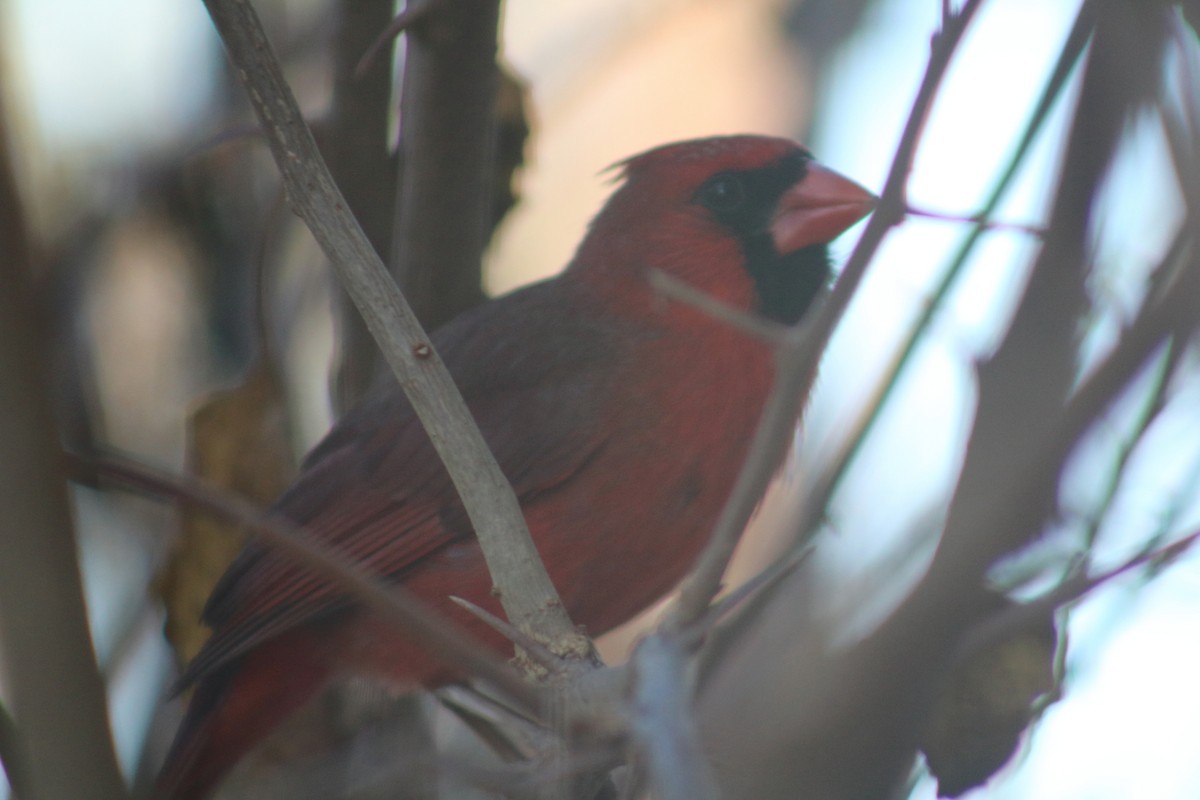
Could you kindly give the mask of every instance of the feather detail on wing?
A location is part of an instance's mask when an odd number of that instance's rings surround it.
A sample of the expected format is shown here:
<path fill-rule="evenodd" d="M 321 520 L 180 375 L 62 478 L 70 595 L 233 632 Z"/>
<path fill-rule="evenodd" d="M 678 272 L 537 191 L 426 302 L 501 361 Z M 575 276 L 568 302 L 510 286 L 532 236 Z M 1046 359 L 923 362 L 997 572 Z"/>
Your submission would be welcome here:
<path fill-rule="evenodd" d="M 488 305 L 433 337 L 496 457 L 524 506 L 581 471 L 604 444 L 604 398 L 611 390 L 610 359 L 619 359 L 635 337 L 619 335 L 584 298 L 575 313 L 546 313 L 541 284 Z M 437 550 L 474 534 L 447 473 L 408 402 L 396 389 L 380 390 L 342 421 L 307 458 L 300 478 L 273 509 L 372 573 L 393 582 Z M 352 600 L 340 589 L 252 541 L 216 586 L 203 615 L 215 632 L 178 681 L 179 688 L 190 685 L 264 641 L 295 626 L 350 606 Z M 487 328 L 499 304 L 520 304 L 524 309 L 506 311 L 500 319 L 523 318 L 528 335 L 516 341 Z M 555 297 L 560 304 L 564 296 L 561 284 Z M 502 361 L 504 369 L 488 369 Z"/>

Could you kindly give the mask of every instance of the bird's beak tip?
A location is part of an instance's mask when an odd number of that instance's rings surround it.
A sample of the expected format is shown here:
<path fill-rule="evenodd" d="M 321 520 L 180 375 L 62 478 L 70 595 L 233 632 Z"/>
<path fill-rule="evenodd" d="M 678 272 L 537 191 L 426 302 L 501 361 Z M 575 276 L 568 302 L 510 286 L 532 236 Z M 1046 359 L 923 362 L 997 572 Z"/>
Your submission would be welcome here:
<path fill-rule="evenodd" d="M 805 175 L 798 183 L 786 191 L 780 199 L 770 229 L 777 250 L 781 253 L 790 253 L 805 247 L 818 244 L 827 244 L 871 212 L 879 201 L 878 197 L 852 180 L 815 162 L 811 162 Z"/>

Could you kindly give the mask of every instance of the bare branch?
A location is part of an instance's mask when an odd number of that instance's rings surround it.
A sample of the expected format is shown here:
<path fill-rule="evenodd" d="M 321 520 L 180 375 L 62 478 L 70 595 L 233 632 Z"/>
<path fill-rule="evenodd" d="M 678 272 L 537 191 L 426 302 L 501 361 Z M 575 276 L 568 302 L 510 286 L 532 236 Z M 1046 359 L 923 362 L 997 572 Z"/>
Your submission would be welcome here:
<path fill-rule="evenodd" d="M 726 659 L 706 682 L 704 723 L 727 744 L 721 758 L 738 763 L 737 771 L 722 769 L 722 788 L 739 796 L 853 798 L 889 796 L 911 769 L 920 730 L 964 636 L 988 609 L 982 578 L 995 559 L 1026 542 L 1041 529 L 1052 510 L 1059 471 L 1082 434 L 1187 315 L 1195 316 L 1200 286 L 1182 270 L 1161 302 L 1147 302 L 1146 313 L 1121 339 L 1110 367 L 1097 369 L 1075 392 L 1077 324 L 1086 297 L 1082 289 L 1089 210 L 1129 110 L 1142 101 L 1158 66 L 1155 30 L 1162 12 L 1123 3 L 1095 3 L 1100 28 L 1091 49 L 1056 200 L 1050 236 L 1034 268 L 1034 278 L 1001 351 L 979 371 L 981 399 L 972 441 L 940 550 L 924 580 L 891 617 L 860 642 L 831 653 L 829 631 L 803 609 L 808 589 L 802 581 L 790 581 L 755 625 L 740 625 L 725 647 Z M 743 713 L 771 733 L 760 738 L 751 725 L 738 723 Z M 881 211 L 893 196 L 885 189 Z M 935 56 L 945 34 L 935 39 Z"/>
<path fill-rule="evenodd" d="M 496 128 L 496 94 L 499 78 L 496 60 L 500 0 L 423 0 L 415 8 L 428 10 L 407 37 L 401 99 L 401 161 L 403 168 L 395 207 L 396 217 L 391 265 L 419 321 L 433 329 L 484 299 L 481 278 L 481 255 L 491 229 L 490 208 Z"/>
<path fill-rule="evenodd" d="M 963 469 L 930 578 L 960 587 L 977 586 L 984 572 L 1001 556 L 1027 543 L 1053 511 L 1057 476 L 1070 447 L 1050 456 L 1044 446 L 1049 441 L 1061 441 L 1071 428 L 1061 416 L 1076 370 L 1078 322 L 1086 306 L 1087 242 L 1093 199 L 1113 155 L 1127 117 L 1155 79 L 1162 40 L 1161 15 L 1116 3 L 1103 5 L 1084 77 L 1051 216 L 1051 233 L 1033 265 L 1030 278 L 1007 336 L 995 354 L 979 367 L 979 405 Z M 1078 436 L 1090 420 L 1077 420 L 1072 434 Z M 1105 408 L 1112 393 L 1097 401 L 1093 414 Z M 1151 348 L 1161 341 L 1162 331 L 1155 331 Z M 1035 473 L 1043 479 L 1036 487 L 1029 477 Z M 1049 456 L 1033 465 L 1034 453 Z M 1113 394 L 1125 384 L 1107 387 Z M 1017 484 L 1029 490 L 1012 492 Z"/>
<path fill-rule="evenodd" d="M 457 605 L 472 614 L 507 638 L 535 662 L 549 670 L 555 670 L 562 666 L 563 659 L 552 652 L 534 638 L 475 604 L 463 598 L 452 595 L 448 598 Z"/>
<path fill-rule="evenodd" d="M 796 533 L 802 540 L 813 532 L 833 493 L 872 429 L 918 346 L 945 300 L 963 272 L 970 256 L 986 229 L 986 225 L 1006 194 L 1062 91 L 1073 68 L 1083 53 L 1095 24 L 1095 0 L 1089 0 L 1083 4 L 1018 142 L 977 216 L 978 220 L 962 241 L 928 300 L 866 406 L 866 411 L 858 418 L 832 462 L 832 467 L 820 475 L 807 492 Z"/>
<path fill-rule="evenodd" d="M 28 758 L 25 769 L 15 765 L 29 795 L 40 800 L 70 800 L 84 796 L 112 800 L 126 796 L 109 730 L 105 688 L 95 660 L 86 613 L 69 497 L 58 456 L 58 437 L 50 410 L 45 339 L 31 295 L 32 248 L 28 238 L 8 148 L 6 124 L 0 108 L 0 254 L 0 410 L 0 598 L 0 647 L 8 696 Z"/>
<path fill-rule="evenodd" d="M 540 694 L 490 651 L 459 630 L 456 625 L 408 594 L 402 587 L 386 585 L 341 554 L 313 540 L 310 535 L 284 518 L 263 510 L 237 496 L 186 477 L 170 475 L 132 461 L 109 456 L 82 456 L 66 454 L 71 471 L 87 480 L 95 478 L 111 481 L 123 487 L 167 497 L 248 529 L 268 546 L 315 574 L 336 584 L 406 634 L 420 639 L 445 663 L 490 682 L 531 713 L 537 713 L 540 706 Z"/>
<path fill-rule="evenodd" d="M 665 297 L 696 309 L 773 347 L 779 347 L 783 342 L 787 326 L 731 306 L 663 270 L 652 268 L 647 273 L 648 282 L 654 289 Z"/>
<path fill-rule="evenodd" d="M 416 26 L 429 17 L 431 10 L 438 0 L 413 0 L 406 5 L 405 9 L 395 16 L 383 31 L 371 43 L 360 59 L 355 69 L 355 76 L 360 78 L 377 65 L 378 60 L 388 49 L 397 37 Z"/>
<path fill-rule="evenodd" d="M 397 174 L 388 134 L 391 115 L 393 74 L 391 58 L 379 58 L 369 69 L 356 71 L 361 54 L 393 14 L 394 0 L 337 0 L 334 5 L 332 53 L 333 91 L 329 112 L 318 127 L 321 151 L 350 208 L 381 259 L 391 251 L 392 218 L 391 207 L 396 191 Z M 340 288 L 335 288 L 339 342 L 331 378 L 331 393 L 336 417 L 342 415 L 366 392 L 372 381 L 388 372 L 379 350 L 355 306 Z"/>
<path fill-rule="evenodd" d="M 969 215 L 961 215 L 919 208 L 910 205 L 907 210 L 908 215 L 945 222 L 968 223 L 978 225 L 983 231 L 993 231 L 1022 233 L 1042 240 L 1048 235 L 1045 227 L 1032 224 L 1000 221 L 990 219 L 990 214 L 980 213 Z"/>
<path fill-rule="evenodd" d="M 589 647 L 569 620 L 532 543 L 518 503 L 441 361 L 332 181 L 306 127 L 255 12 L 247 0 L 206 0 L 206 5 L 245 86 L 283 176 L 290 202 L 312 231 L 362 313 L 455 483 L 479 540 L 507 615 L 516 625 L 586 652 Z"/>
<path fill-rule="evenodd" d="M 906 208 L 905 186 L 925 119 L 959 41 L 982 0 L 969 0 L 957 14 L 950 18 L 934 43 L 931 58 L 904 131 L 879 204 L 826 303 L 821 305 L 814 320 L 790 330 L 779 353 L 776 380 L 743 468 L 730 497 L 715 526 L 711 540 L 682 584 L 679 596 L 665 623 L 679 629 L 698 619 L 719 589 L 722 576 L 741 534 L 790 445 L 792 428 L 810 391 L 818 360 L 887 231 L 902 219 Z"/>

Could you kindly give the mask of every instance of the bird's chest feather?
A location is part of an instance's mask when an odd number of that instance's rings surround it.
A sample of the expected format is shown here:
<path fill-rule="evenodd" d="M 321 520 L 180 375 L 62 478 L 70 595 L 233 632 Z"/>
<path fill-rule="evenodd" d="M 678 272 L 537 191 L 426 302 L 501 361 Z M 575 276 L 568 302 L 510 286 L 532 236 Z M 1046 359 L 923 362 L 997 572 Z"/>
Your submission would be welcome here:
<path fill-rule="evenodd" d="M 704 544 L 741 468 L 769 389 L 773 372 L 770 354 L 756 344 L 730 336 L 686 337 L 652 343 L 628 360 L 629 368 L 617 375 L 605 410 L 611 435 L 586 467 L 590 478 L 527 509 L 531 530 L 571 613 L 594 634 L 615 626 L 668 591 L 688 569 Z M 611 598 L 603 607 L 593 601 L 598 596 Z"/>

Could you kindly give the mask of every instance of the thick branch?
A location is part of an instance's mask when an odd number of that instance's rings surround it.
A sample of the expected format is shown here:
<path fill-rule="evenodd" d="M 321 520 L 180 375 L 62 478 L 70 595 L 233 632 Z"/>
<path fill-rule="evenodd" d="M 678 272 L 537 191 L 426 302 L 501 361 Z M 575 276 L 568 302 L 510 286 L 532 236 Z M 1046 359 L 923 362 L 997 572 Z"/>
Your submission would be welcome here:
<path fill-rule="evenodd" d="M 381 56 L 360 74 L 355 70 L 364 51 L 391 18 L 394 0 L 338 0 L 334 7 L 333 66 L 333 93 L 330 111 L 320 129 L 322 150 L 331 172 L 355 216 L 381 259 L 391 251 L 392 203 L 396 191 L 394 161 L 389 149 L 388 132 L 392 90 L 391 39 L 382 46 Z M 386 370 L 376 345 L 353 303 L 340 291 L 337 320 L 340 337 L 332 389 L 334 409 L 339 417 L 364 393 L 373 379 Z"/>
<path fill-rule="evenodd" d="M 984 571 L 998 558 L 1030 541 L 1053 511 L 1060 460 L 1041 486 L 1016 496 L 1010 492 L 1015 485 L 1027 486 L 1031 457 L 1043 451 L 1044 442 L 1062 433 L 1062 411 L 1076 371 L 1078 324 L 1087 302 L 1084 284 L 1089 264 L 1086 251 L 1092 206 L 1129 114 L 1144 98 L 1157 75 L 1165 31 L 1158 13 L 1117 0 L 1103 4 L 1069 139 L 1050 222 L 1050 235 L 1034 263 L 1031 277 L 1006 338 L 994 356 L 979 367 L 979 405 L 961 477 L 950 510 L 943 541 L 930 575 L 958 586 L 978 585 Z M 1015 504 L 1023 510 L 1020 515 L 996 513 Z"/>
<path fill-rule="evenodd" d="M 705 688 L 706 722 L 719 730 L 734 754 L 721 753 L 726 761 L 742 760 L 739 771 L 722 772 L 723 788 L 740 796 L 791 797 L 805 792 L 827 798 L 886 797 L 910 770 L 920 728 L 963 636 L 981 612 L 980 579 L 989 564 L 1039 532 L 1049 510 L 1061 465 L 1080 436 L 1175 326 L 1198 290 L 1179 281 L 1171 303 L 1147 304 L 1144 324 L 1136 323 L 1114 352 L 1114 358 L 1068 399 L 1076 368 L 1076 335 L 1082 296 L 1088 211 L 1128 111 L 1143 95 L 1146 76 L 1158 72 L 1156 53 L 1146 49 L 1146 30 L 1155 26 L 1157 12 L 1122 0 L 1096 3 L 1107 33 L 1093 45 L 1062 178 L 1051 238 L 1043 250 L 1010 337 L 994 360 L 985 366 L 975 437 L 939 558 L 921 586 L 873 635 L 849 649 L 830 655 L 827 631 L 804 613 L 807 588 L 800 580 L 785 585 L 761 618 L 740 621 L 724 645 L 726 657 Z M 754 718 L 754 727 L 770 731 L 770 746 L 739 718 Z M 886 190 L 880 209 L 891 207 L 891 193 Z"/>
<path fill-rule="evenodd" d="M 401 107 L 401 162 L 403 167 L 396 207 L 397 218 L 392 267 L 420 321 L 432 329 L 483 300 L 481 284 L 481 256 L 490 228 L 490 185 L 495 142 L 495 99 L 498 77 L 496 58 L 500 0 L 425 0 L 428 11 L 408 30 Z"/>
<path fill-rule="evenodd" d="M 830 468 L 816 477 L 809 487 L 804 501 L 803 512 L 796 525 L 796 534 L 803 539 L 813 533 L 837 487 L 877 421 L 928 330 L 963 273 L 975 248 L 988 228 L 991 218 L 1013 181 L 1090 39 L 1096 16 L 1096 0 L 1088 0 L 1080 9 L 1070 33 L 1013 152 L 978 214 L 976 220 L 956 250 L 940 280 L 932 292 L 866 407 L 866 411 L 856 420 Z M 1040 231 L 1038 236 L 1045 237 L 1045 231 Z"/>
<path fill-rule="evenodd" d="M 30 251 L 6 148 L 4 123 L 0 118 L 0 254 L 0 407 L 0 624 L 6 688 L 29 762 L 18 774 L 36 800 L 74 800 L 81 797 L 114 799 L 126 796 L 110 738 L 104 686 L 92 651 L 67 490 L 58 456 L 59 447 L 50 409 L 45 354 L 29 292 Z"/>
<path fill-rule="evenodd" d="M 518 503 L 443 364 L 335 186 L 318 153 L 254 11 L 247 0 L 206 0 L 206 5 L 253 104 L 283 178 L 292 207 L 302 217 L 336 269 L 426 429 L 461 496 L 488 563 L 506 613 L 515 624 L 550 638 L 580 642 L 561 604 L 532 543 Z"/>

